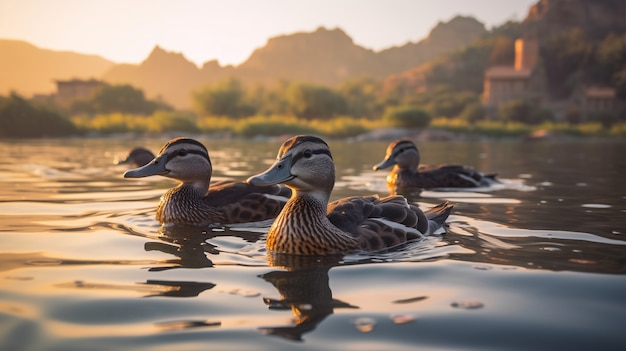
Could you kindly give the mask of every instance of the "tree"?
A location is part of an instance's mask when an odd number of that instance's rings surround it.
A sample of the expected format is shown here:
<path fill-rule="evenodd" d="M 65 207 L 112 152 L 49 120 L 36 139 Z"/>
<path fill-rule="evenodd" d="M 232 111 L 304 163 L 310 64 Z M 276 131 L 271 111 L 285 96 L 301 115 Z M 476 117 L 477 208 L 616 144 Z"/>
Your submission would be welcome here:
<path fill-rule="evenodd" d="M 383 109 L 382 105 L 379 101 L 377 94 L 380 90 L 380 83 L 368 78 L 358 79 L 349 80 L 340 85 L 338 91 L 345 100 L 346 104 L 347 114 L 354 117 L 359 117 L 374 118 L 380 115 Z"/>
<path fill-rule="evenodd" d="M 552 96 L 563 98 L 569 96 L 574 88 L 584 80 L 584 75 L 582 74 L 592 61 L 593 44 L 588 41 L 583 30 L 579 28 L 575 28 L 568 31 L 560 32 L 549 38 L 547 44 L 542 48 L 549 88 Z"/>
<path fill-rule="evenodd" d="M 321 86 L 301 83 L 293 83 L 288 88 L 286 94 L 286 98 L 289 104 L 291 110 L 297 117 L 310 120 L 315 118 L 328 119 L 341 114 L 345 114 L 347 110 L 347 106 L 345 98 L 329 88 Z"/>
<path fill-rule="evenodd" d="M 596 52 L 597 69 L 595 73 L 603 80 L 611 83 L 616 88 L 618 97 L 626 98 L 626 35 L 617 36 L 617 35 L 612 34 L 608 36 L 600 43 Z"/>
<path fill-rule="evenodd" d="M 502 120 L 530 124 L 538 124 L 542 122 L 554 119 L 553 113 L 548 110 L 538 107 L 538 105 L 525 100 L 515 100 L 503 105 L 499 108 L 498 113 Z"/>
<path fill-rule="evenodd" d="M 21 97 L 12 93 L 10 97 L 0 99 L 0 137 L 15 138 L 44 137 L 55 137 L 75 134 L 77 131 L 76 127 L 68 120 L 58 113 L 40 106 L 33 105 Z"/>
<path fill-rule="evenodd" d="M 144 92 L 129 85 L 106 85 L 97 89 L 92 98 L 87 100 L 80 100 L 75 102 L 71 108 L 71 113 L 85 113 L 89 114 L 102 113 L 106 114 L 111 113 L 123 113 L 145 115 L 149 115 L 153 113 L 157 110 L 172 110 L 172 108 L 166 104 L 148 100 L 144 97 Z"/>
<path fill-rule="evenodd" d="M 243 117 L 254 115 L 257 110 L 253 105 L 245 103 L 245 92 L 240 82 L 233 78 L 219 82 L 213 85 L 206 86 L 193 93 L 193 97 L 196 110 L 200 113 L 214 116 Z"/>
<path fill-rule="evenodd" d="M 383 119 L 387 125 L 394 127 L 407 128 L 423 128 L 429 125 L 432 117 L 426 110 L 413 106 L 402 106 L 400 107 L 394 107 L 388 108 L 383 116 Z"/>

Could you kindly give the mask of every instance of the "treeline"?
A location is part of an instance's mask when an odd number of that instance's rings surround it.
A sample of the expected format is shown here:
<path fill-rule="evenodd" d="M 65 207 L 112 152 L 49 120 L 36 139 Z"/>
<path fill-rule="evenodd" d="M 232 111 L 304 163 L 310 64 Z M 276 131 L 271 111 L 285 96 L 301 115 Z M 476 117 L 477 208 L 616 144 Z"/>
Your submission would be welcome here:
<path fill-rule="evenodd" d="M 553 112 L 529 101 L 512 101 L 495 111 L 485 111 L 481 102 L 485 69 L 493 65 L 512 65 L 514 60 L 514 40 L 524 35 L 524 29 L 520 23 L 510 22 L 490 30 L 488 35 L 459 51 L 446 55 L 404 74 L 382 80 L 366 78 L 348 80 L 335 87 L 281 80 L 272 86 L 246 84 L 231 78 L 200 87 L 192 93 L 193 110 L 177 111 L 163 101 L 147 99 L 143 91 L 128 85 L 106 85 L 96 90 L 92 97 L 61 106 L 52 101 L 29 101 L 15 94 L 0 98 L 0 137 L 50 137 L 94 132 L 103 133 L 135 132 L 156 133 L 172 131 L 191 132 L 224 132 L 247 135 L 310 131 L 342 136 L 352 135 L 387 126 L 414 128 L 428 127 L 435 118 L 438 126 L 500 125 L 515 123 L 532 126 L 556 122 Z M 626 99 L 626 34 L 601 33 L 574 28 L 541 38 L 541 53 L 551 98 L 559 99 L 570 96 L 576 87 L 587 85 L 611 86 L 616 90 L 618 99 Z M 610 112 L 599 112 L 583 118 L 575 109 L 569 111 L 564 122 L 574 126 L 580 123 L 597 123 L 592 129 L 613 129 L 623 133 L 626 116 Z"/>

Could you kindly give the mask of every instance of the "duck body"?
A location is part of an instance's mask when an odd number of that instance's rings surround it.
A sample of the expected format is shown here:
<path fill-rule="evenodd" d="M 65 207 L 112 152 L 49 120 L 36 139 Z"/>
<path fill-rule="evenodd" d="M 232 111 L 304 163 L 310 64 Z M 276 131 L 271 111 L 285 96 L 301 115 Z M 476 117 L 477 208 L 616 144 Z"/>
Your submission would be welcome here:
<path fill-rule="evenodd" d="M 444 188 L 466 188 L 487 187 L 499 183 L 495 174 L 484 174 L 473 169 L 460 165 L 451 165 L 429 166 L 420 165 L 420 152 L 412 141 L 401 139 L 390 143 L 387 149 L 386 155 L 383 161 L 373 167 L 374 171 L 394 166 L 387 177 L 387 183 L 390 189 L 407 188 L 419 188 L 423 189 Z"/>
<path fill-rule="evenodd" d="M 134 147 L 128 154 L 124 160 L 117 161 L 116 164 L 127 164 L 131 165 L 135 167 L 140 167 L 145 165 L 154 159 L 155 155 L 149 150 L 145 148 L 141 147 Z"/>
<path fill-rule="evenodd" d="M 257 185 L 269 185 L 283 183 L 292 190 L 292 196 L 275 220 L 268 232 L 266 245 L 268 249 L 274 252 L 305 255 L 318 255 L 344 253 L 355 251 L 374 251 L 392 247 L 423 236 L 434 233 L 441 229 L 452 208 L 447 202 L 423 213 L 418 206 L 409 204 L 403 196 L 391 196 L 380 198 L 376 195 L 364 197 L 354 196 L 328 203 L 335 181 L 335 169 L 329 147 L 322 139 L 311 136 L 297 136 L 287 140 L 280 148 L 276 162 L 266 172 L 249 178 L 247 182 Z"/>
<path fill-rule="evenodd" d="M 165 144 L 157 156 L 149 163 L 142 167 L 128 171 L 124 174 L 124 178 L 137 178 L 158 175 L 178 180 L 180 184 L 166 192 L 160 199 L 156 212 L 156 219 L 163 225 L 193 225 L 197 226 L 220 225 L 260 222 L 276 218 L 292 192 L 284 186 L 257 187 L 244 182 L 230 181 L 211 182 L 212 167 L 208 152 L 204 146 L 196 140 L 187 138 L 175 138 Z"/>

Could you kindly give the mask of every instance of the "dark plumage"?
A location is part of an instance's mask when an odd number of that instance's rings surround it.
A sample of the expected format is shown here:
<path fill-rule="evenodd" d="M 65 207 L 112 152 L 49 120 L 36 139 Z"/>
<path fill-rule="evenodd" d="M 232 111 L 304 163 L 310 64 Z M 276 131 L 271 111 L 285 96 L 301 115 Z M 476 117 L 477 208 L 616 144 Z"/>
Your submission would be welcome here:
<path fill-rule="evenodd" d="M 203 225 L 226 225 L 230 224 L 258 222 L 272 219 L 276 217 L 290 196 L 291 191 L 283 186 L 258 187 L 244 182 L 226 181 L 211 183 L 212 167 L 207 149 L 198 141 L 187 138 L 177 138 L 171 140 L 163 146 L 156 158 L 144 166 L 124 173 L 124 178 L 135 178 L 159 175 L 177 180 L 182 183 L 167 191 L 161 198 L 156 211 L 156 219 L 163 224 Z"/>
<path fill-rule="evenodd" d="M 127 164 L 131 165 L 135 167 L 139 167 L 143 166 L 153 160 L 155 156 L 151 151 L 145 148 L 141 147 L 136 147 L 132 149 L 124 160 L 117 161 L 116 164 Z"/>
<path fill-rule="evenodd" d="M 374 251 L 394 246 L 415 238 L 434 233 L 444 226 L 444 222 L 450 213 L 452 206 L 445 202 L 424 212 L 401 196 L 390 196 L 382 198 L 376 196 L 344 198 L 329 204 L 329 200 L 335 181 L 335 169 L 329 146 L 320 138 L 309 136 L 297 136 L 287 140 L 280 148 L 276 162 L 265 172 L 247 179 L 250 184 L 267 185 L 283 183 L 292 190 L 292 196 L 272 225 L 267 236 L 267 246 L 271 251 L 291 254 L 314 255 L 341 253 L 360 250 Z"/>
<path fill-rule="evenodd" d="M 495 178 L 496 174 L 484 174 L 469 168 L 459 165 L 444 165 L 433 167 L 420 166 L 420 155 L 419 151 L 413 142 L 409 140 L 402 139 L 391 142 L 387 148 L 385 159 L 373 167 L 374 171 L 394 166 L 387 178 L 387 183 L 392 192 L 399 188 L 418 188 L 422 189 L 443 188 L 467 188 L 484 187 L 499 183 Z"/>

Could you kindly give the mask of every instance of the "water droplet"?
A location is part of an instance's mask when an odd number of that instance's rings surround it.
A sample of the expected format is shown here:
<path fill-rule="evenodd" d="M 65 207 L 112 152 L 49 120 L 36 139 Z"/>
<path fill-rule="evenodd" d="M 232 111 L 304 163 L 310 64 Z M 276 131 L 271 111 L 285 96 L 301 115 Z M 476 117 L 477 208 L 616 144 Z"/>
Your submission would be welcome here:
<path fill-rule="evenodd" d="M 454 302 L 450 305 L 455 308 L 470 309 L 478 309 L 483 307 L 484 305 L 482 302 L 478 301 L 473 301 L 468 301 Z"/>
<path fill-rule="evenodd" d="M 376 323 L 375 319 L 367 317 L 362 317 L 354 320 L 354 322 L 356 329 L 360 331 L 360 332 L 367 333 L 371 332 L 374 328 Z"/>
<path fill-rule="evenodd" d="M 540 250 L 553 252 L 560 251 L 562 250 L 560 248 L 552 247 L 545 247 L 541 248 L 542 249 Z"/>
<path fill-rule="evenodd" d="M 244 297 L 257 297 L 261 295 L 260 292 L 251 290 L 247 290 L 240 293 L 240 295 Z"/>
<path fill-rule="evenodd" d="M 479 270 L 491 270 L 492 268 L 490 266 L 482 265 L 474 265 L 473 268 Z"/>
<path fill-rule="evenodd" d="M 416 319 L 415 315 L 409 314 L 395 314 L 397 315 L 392 315 L 391 318 L 394 324 L 405 324 L 412 323 L 416 321 Z"/>
<path fill-rule="evenodd" d="M 606 204 L 595 204 L 591 203 L 589 204 L 582 204 L 581 206 L 585 208 L 592 208 L 601 209 L 606 208 L 610 208 L 613 206 Z"/>

